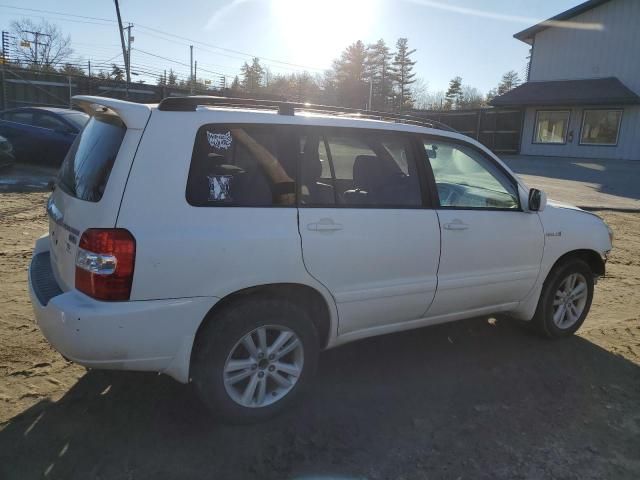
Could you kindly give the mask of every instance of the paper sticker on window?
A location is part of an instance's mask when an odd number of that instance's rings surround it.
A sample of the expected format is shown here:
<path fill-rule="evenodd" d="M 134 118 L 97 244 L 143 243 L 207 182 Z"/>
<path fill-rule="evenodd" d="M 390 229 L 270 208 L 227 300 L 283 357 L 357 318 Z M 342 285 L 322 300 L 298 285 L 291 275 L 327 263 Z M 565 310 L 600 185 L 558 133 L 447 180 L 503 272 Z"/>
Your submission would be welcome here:
<path fill-rule="evenodd" d="M 212 133 L 207 130 L 207 139 L 210 146 L 216 149 L 220 149 L 227 150 L 231 146 L 232 142 L 232 136 L 230 130 L 226 133 Z"/>
<path fill-rule="evenodd" d="M 231 200 L 230 191 L 230 186 L 233 176 L 229 175 L 218 175 L 214 176 L 208 176 L 209 188 L 209 201 L 227 201 Z"/>

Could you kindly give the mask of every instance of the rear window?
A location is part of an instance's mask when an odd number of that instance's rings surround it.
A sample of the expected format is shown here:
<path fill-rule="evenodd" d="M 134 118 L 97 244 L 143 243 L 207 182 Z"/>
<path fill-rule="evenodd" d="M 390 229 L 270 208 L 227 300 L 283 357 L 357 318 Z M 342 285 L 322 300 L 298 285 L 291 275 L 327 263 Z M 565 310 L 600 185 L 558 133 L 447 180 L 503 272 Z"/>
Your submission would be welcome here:
<path fill-rule="evenodd" d="M 65 119 L 75 126 L 78 131 L 82 129 L 89 119 L 89 115 L 79 112 L 75 113 L 65 114 L 64 117 Z"/>
<path fill-rule="evenodd" d="M 75 141 L 67 154 L 59 172 L 58 185 L 67 193 L 85 201 L 97 202 L 101 199 L 116 157 L 126 132 L 126 128 L 122 121 L 115 115 L 97 115 L 91 118 Z"/>
<path fill-rule="evenodd" d="M 300 152 L 300 143 L 298 137 L 290 127 L 282 126 L 216 125 L 210 124 L 200 128 L 196 137 L 186 190 L 186 198 L 189 204 L 200 207 L 233 206 L 295 206 L 295 194 L 296 162 Z"/>

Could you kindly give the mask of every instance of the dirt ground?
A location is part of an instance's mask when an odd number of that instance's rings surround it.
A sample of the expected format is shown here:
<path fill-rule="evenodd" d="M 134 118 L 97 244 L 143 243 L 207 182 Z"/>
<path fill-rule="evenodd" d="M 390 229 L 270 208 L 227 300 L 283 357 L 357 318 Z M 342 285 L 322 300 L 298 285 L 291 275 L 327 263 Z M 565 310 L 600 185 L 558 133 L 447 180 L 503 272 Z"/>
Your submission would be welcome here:
<path fill-rule="evenodd" d="M 0 193 L 0 479 L 66 478 L 93 479 L 227 478 L 512 479 L 563 478 L 570 479 L 640 479 L 640 214 L 600 212 L 617 234 L 606 278 L 597 285 L 593 309 L 578 336 L 562 341 L 545 341 L 504 321 L 477 319 L 366 340 L 323 353 L 316 382 L 303 404 L 289 413 L 259 426 L 230 427 L 212 422 L 189 387 L 155 374 L 91 371 L 67 362 L 50 348 L 34 325 L 26 288 L 26 271 L 34 240 L 46 230 L 43 193 Z"/>

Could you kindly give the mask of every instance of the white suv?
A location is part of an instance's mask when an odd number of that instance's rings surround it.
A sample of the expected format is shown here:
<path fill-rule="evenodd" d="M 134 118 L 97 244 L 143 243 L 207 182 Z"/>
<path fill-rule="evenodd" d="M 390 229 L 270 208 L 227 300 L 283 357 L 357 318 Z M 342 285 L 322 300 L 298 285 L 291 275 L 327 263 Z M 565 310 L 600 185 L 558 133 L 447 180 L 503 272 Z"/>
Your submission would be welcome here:
<path fill-rule="evenodd" d="M 311 380 L 320 350 L 367 337 L 488 314 L 505 314 L 533 325 L 550 338 L 575 333 L 586 317 L 592 300 L 594 280 L 604 274 L 606 257 L 612 246 L 611 232 L 601 218 L 571 206 L 546 202 L 543 192 L 528 189 L 495 155 L 478 142 L 446 129 L 417 125 L 397 117 L 385 120 L 312 106 L 203 97 L 169 98 L 157 105 L 145 105 L 104 98 L 80 96 L 73 100 L 92 117 L 68 153 L 49 201 L 50 232 L 37 241 L 29 273 L 30 292 L 38 325 L 49 342 L 66 358 L 91 368 L 159 371 L 185 383 L 192 381 L 204 402 L 216 413 L 233 422 L 259 420 L 285 408 Z"/>

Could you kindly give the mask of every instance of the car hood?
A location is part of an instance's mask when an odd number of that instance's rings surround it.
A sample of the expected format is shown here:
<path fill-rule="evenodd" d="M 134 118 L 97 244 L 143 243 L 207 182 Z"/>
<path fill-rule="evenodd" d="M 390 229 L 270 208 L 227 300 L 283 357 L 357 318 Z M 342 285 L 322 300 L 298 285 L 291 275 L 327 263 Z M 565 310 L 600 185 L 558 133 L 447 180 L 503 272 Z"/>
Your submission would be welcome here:
<path fill-rule="evenodd" d="M 585 214 L 594 216 L 598 218 L 602 218 L 600 216 L 592 212 L 581 208 L 571 204 L 550 199 L 548 199 L 547 203 L 547 207 L 571 210 L 580 212 Z"/>
<path fill-rule="evenodd" d="M 584 211 L 584 210 L 578 207 L 571 204 L 566 203 L 551 199 L 548 199 L 547 204 L 547 206 L 550 206 L 556 208 L 564 208 L 574 210 Z"/>

